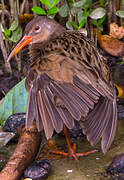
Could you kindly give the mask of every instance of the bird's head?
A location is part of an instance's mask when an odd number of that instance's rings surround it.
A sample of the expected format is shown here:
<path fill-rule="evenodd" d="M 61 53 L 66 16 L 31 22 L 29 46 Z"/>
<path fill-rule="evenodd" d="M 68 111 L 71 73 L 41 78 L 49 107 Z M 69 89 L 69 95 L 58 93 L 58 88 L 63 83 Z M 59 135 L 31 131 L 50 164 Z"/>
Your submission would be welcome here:
<path fill-rule="evenodd" d="M 38 43 L 42 43 L 49 40 L 54 38 L 54 37 L 58 35 L 66 29 L 63 27 L 58 23 L 55 20 L 47 18 L 48 17 L 42 16 L 36 16 L 33 20 L 28 23 L 25 29 L 24 35 L 23 37 L 10 54 L 8 58 L 8 61 L 15 55 L 24 47 L 29 44 Z"/>

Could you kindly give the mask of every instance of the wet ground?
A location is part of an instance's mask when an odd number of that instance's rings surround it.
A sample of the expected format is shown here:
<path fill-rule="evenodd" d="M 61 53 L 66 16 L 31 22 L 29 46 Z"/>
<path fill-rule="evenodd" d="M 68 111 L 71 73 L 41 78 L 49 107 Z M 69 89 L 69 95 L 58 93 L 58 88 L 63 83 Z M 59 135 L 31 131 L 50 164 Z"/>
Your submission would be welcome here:
<path fill-rule="evenodd" d="M 115 156 L 118 154 L 124 153 L 124 120 L 120 120 L 119 122 L 118 120 L 118 126 L 116 136 L 113 144 L 111 148 L 108 153 L 104 155 L 101 151 L 100 153 L 100 144 L 99 144 L 95 147 L 90 146 L 88 142 L 85 140 L 84 140 L 81 142 L 78 141 L 78 151 L 80 152 L 84 151 L 83 152 L 89 151 L 95 148 L 99 150 L 99 152 L 97 152 L 85 157 L 81 157 L 79 160 L 75 161 L 73 159 L 61 158 L 63 159 L 53 160 L 51 161 L 52 169 L 52 171 L 48 179 L 49 180 L 109 180 L 114 179 L 107 175 L 106 173 L 106 169 L 112 160 L 114 156 Z M 63 141 L 60 137 L 59 140 L 59 145 L 62 141 Z"/>
<path fill-rule="evenodd" d="M 82 157 L 78 160 L 77 161 L 63 157 L 59 159 L 50 160 L 51 166 L 52 166 L 52 170 L 48 178 L 48 180 L 112 180 L 113 178 L 106 174 L 106 169 L 111 162 L 114 156 L 118 154 L 124 153 L 124 120 L 119 120 L 118 122 L 118 126 L 116 136 L 113 144 L 112 145 L 110 150 L 105 155 L 101 152 L 100 148 L 100 144 L 99 144 L 93 148 L 84 137 L 76 141 L 78 145 L 78 152 L 86 152 L 95 149 L 99 151 L 85 157 Z M 1 149 L 0 156 L 1 161 L 0 166 L 4 165 L 7 161 L 9 157 L 12 153 L 15 147 L 14 143 L 8 146 Z M 65 140 L 63 137 L 59 137 L 57 136 L 55 140 L 59 146 L 61 146 L 65 147 Z"/>

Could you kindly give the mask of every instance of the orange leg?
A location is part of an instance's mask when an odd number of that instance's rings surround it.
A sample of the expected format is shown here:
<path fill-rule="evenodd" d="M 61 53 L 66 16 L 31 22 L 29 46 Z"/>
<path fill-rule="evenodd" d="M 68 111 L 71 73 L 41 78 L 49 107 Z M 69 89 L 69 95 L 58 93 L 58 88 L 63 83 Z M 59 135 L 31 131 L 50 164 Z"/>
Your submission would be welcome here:
<path fill-rule="evenodd" d="M 60 151 L 55 151 L 57 150 L 53 151 L 52 152 L 52 153 L 61 155 L 65 156 L 72 157 L 76 160 L 78 160 L 78 157 L 83 156 L 89 155 L 90 154 L 94 152 L 97 152 L 97 150 L 93 150 L 88 152 L 80 153 L 76 153 L 77 146 L 74 142 L 73 146 L 71 146 L 70 138 L 68 130 L 64 124 L 64 132 L 66 140 L 68 147 L 68 153 L 67 153 Z"/>

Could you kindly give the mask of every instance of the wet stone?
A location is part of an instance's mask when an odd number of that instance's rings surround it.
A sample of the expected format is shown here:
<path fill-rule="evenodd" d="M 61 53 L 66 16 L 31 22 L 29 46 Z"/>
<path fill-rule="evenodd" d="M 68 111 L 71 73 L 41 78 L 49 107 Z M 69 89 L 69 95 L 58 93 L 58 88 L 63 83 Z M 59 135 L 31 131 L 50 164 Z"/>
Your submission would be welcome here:
<path fill-rule="evenodd" d="M 114 180 L 124 180 L 124 153 L 119 155 L 118 155 L 114 157 L 111 163 L 107 169 L 107 173 L 111 174 L 112 175 L 113 175 Z"/>
<path fill-rule="evenodd" d="M 17 128 L 23 123 L 25 123 L 26 115 L 25 113 L 17 113 L 15 114 L 14 114 L 10 116 L 9 117 L 6 121 L 4 126 L 3 129 L 5 131 L 7 131 L 12 132 L 16 134 L 17 132 Z"/>
<path fill-rule="evenodd" d="M 51 170 L 51 166 L 48 160 L 46 159 L 42 160 L 41 160 L 33 162 L 30 166 L 28 166 L 24 173 L 24 178 L 32 178 L 32 180 L 43 180 L 47 178 Z"/>

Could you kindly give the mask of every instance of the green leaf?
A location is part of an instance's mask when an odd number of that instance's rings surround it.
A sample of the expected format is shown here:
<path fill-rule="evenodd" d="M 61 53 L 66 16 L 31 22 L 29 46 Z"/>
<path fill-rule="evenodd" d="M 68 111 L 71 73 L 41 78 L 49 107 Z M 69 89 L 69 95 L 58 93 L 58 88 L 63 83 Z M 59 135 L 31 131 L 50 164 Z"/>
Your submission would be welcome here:
<path fill-rule="evenodd" d="M 83 7 L 86 2 L 86 0 L 83 0 L 79 1 L 75 3 L 74 2 L 74 7 Z"/>
<path fill-rule="evenodd" d="M 121 3 L 121 5 L 124 5 L 124 0 L 122 0 Z"/>
<path fill-rule="evenodd" d="M 99 25 L 98 28 L 100 31 L 103 31 L 103 25 Z"/>
<path fill-rule="evenodd" d="M 66 27 L 67 29 L 71 29 L 72 27 L 72 25 L 70 21 L 67 21 L 66 23 Z"/>
<path fill-rule="evenodd" d="M 53 0 L 51 6 L 52 7 L 56 6 L 60 1 L 61 0 Z"/>
<path fill-rule="evenodd" d="M 77 30 L 78 28 L 77 24 L 73 21 L 71 23 L 73 27 L 73 28 Z"/>
<path fill-rule="evenodd" d="M 124 11 L 122 10 L 118 10 L 117 12 L 116 10 L 116 15 L 120 17 L 120 18 L 124 18 Z"/>
<path fill-rule="evenodd" d="M 104 0 L 99 0 L 100 6 L 102 6 L 106 3 L 105 2 Z"/>
<path fill-rule="evenodd" d="M 78 29 L 78 30 L 83 27 L 86 23 L 87 19 L 85 16 L 80 23 Z"/>
<path fill-rule="evenodd" d="M 94 26 L 98 26 L 97 20 L 91 20 L 91 22 Z"/>
<path fill-rule="evenodd" d="M 17 29 L 18 25 L 18 21 L 16 20 L 14 20 L 9 29 L 11 31 L 13 31 Z"/>
<path fill-rule="evenodd" d="M 72 5 L 74 4 L 74 1 L 72 0 L 68 0 L 69 4 Z"/>
<path fill-rule="evenodd" d="M 10 41 L 15 42 L 15 43 L 19 41 L 22 36 L 22 28 L 19 26 L 16 30 L 12 32 L 12 35 L 9 39 Z"/>
<path fill-rule="evenodd" d="M 32 10 L 33 12 L 39 15 L 46 15 L 47 14 L 44 9 L 41 8 L 41 7 L 35 6 L 37 7 L 33 7 Z"/>
<path fill-rule="evenodd" d="M 72 15 L 76 17 L 78 13 L 78 12 L 82 10 L 82 8 L 80 8 L 74 7 L 70 9 Z"/>
<path fill-rule="evenodd" d="M 80 11 L 79 11 L 77 15 L 78 22 L 80 25 L 80 23 L 84 17 L 84 14 L 82 10 Z"/>
<path fill-rule="evenodd" d="M 69 10 L 67 5 L 65 3 L 64 6 L 63 4 L 59 10 L 59 14 L 63 17 L 67 17 L 68 15 Z"/>
<path fill-rule="evenodd" d="M 93 19 L 97 19 L 95 20 L 102 18 L 104 15 L 105 17 L 106 11 L 105 9 L 100 7 L 101 8 L 97 8 L 91 12 L 93 13 L 90 14 L 90 17 Z"/>
<path fill-rule="evenodd" d="M 51 7 L 50 0 L 40 0 L 42 4 L 46 5 L 47 7 Z"/>
<path fill-rule="evenodd" d="M 58 7 L 54 7 L 48 10 L 48 15 L 56 14 L 59 10 L 59 8 Z"/>
<path fill-rule="evenodd" d="M 85 2 L 84 7 L 83 9 L 87 10 L 89 7 L 90 9 L 93 3 L 92 0 L 86 0 L 86 4 Z"/>
<path fill-rule="evenodd" d="M 90 15 L 90 11 L 84 11 L 84 16 L 87 17 Z"/>
<path fill-rule="evenodd" d="M 6 29 L 4 32 L 5 36 L 8 37 L 12 34 L 11 33 L 10 29 Z"/>
<path fill-rule="evenodd" d="M 9 116 L 13 114 L 18 113 L 26 112 L 28 96 L 28 94 L 25 88 L 25 79 L 24 79 L 20 82 L 14 87 L 10 90 L 2 101 L 1 105 L 0 106 L 0 124 L 2 124 L 3 125 L 5 121 Z"/>
<path fill-rule="evenodd" d="M 105 21 L 106 17 L 107 16 L 103 16 L 102 18 L 98 20 L 98 24 L 99 26 Z"/>

